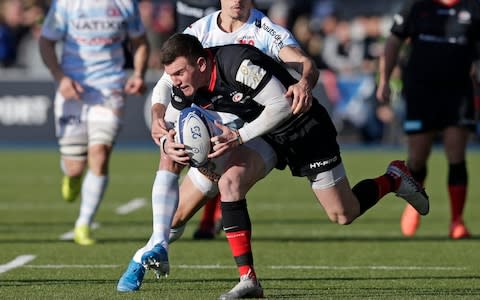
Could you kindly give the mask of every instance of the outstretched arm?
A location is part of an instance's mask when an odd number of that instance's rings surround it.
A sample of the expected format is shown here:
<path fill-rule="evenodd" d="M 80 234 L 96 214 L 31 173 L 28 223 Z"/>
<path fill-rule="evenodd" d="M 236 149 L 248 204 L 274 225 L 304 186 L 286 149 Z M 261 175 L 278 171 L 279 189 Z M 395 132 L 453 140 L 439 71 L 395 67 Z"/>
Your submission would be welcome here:
<path fill-rule="evenodd" d="M 280 50 L 279 56 L 282 61 L 297 71 L 301 76 L 300 80 L 295 84 L 289 87 L 285 96 L 292 98 L 292 110 L 294 114 L 296 114 L 307 111 L 311 107 L 312 99 L 313 101 L 312 91 L 318 81 L 319 73 L 314 61 L 308 56 L 298 47 L 286 46 Z"/>

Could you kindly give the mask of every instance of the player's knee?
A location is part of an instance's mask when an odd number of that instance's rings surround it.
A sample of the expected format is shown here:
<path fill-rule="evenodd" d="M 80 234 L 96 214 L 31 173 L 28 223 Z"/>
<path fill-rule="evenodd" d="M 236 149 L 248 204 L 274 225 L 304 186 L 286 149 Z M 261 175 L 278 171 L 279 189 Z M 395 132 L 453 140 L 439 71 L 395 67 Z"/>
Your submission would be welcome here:
<path fill-rule="evenodd" d="M 341 225 L 348 225 L 352 223 L 355 219 L 356 217 L 352 214 L 347 213 L 349 212 L 327 212 L 327 214 L 331 222 Z"/>
<path fill-rule="evenodd" d="M 240 190 L 241 183 L 241 179 L 235 176 L 226 173 L 219 179 L 218 186 L 219 190 L 223 198 L 232 200 L 233 199 L 240 199 L 238 195 Z"/>

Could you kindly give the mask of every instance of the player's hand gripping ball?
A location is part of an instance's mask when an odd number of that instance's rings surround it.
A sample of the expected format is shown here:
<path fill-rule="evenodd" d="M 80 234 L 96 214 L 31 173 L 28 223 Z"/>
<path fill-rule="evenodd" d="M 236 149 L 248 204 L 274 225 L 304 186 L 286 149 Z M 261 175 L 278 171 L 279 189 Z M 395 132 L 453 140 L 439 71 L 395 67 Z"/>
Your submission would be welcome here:
<path fill-rule="evenodd" d="M 177 142 L 185 145 L 185 149 L 190 158 L 190 165 L 193 167 L 200 167 L 207 163 L 208 159 L 208 155 L 211 151 L 212 147 L 210 139 L 212 137 L 213 127 L 212 129 L 213 123 L 208 121 L 202 111 L 194 107 L 189 107 L 182 110 L 178 116 L 175 124 L 176 138 Z"/>

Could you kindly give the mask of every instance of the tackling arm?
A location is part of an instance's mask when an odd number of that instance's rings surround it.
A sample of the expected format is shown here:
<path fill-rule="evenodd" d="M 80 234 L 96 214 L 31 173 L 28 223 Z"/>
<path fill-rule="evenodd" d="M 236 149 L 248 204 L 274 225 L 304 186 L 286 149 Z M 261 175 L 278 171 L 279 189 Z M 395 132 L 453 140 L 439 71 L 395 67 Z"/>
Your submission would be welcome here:
<path fill-rule="evenodd" d="M 280 50 L 279 55 L 280 59 L 299 73 L 301 77 L 297 84 L 290 86 L 287 92 L 287 97 L 292 97 L 292 110 L 294 114 L 306 111 L 310 108 L 313 99 L 312 95 L 312 91 L 318 81 L 319 73 L 314 61 L 309 57 L 298 47 L 286 46 Z"/>

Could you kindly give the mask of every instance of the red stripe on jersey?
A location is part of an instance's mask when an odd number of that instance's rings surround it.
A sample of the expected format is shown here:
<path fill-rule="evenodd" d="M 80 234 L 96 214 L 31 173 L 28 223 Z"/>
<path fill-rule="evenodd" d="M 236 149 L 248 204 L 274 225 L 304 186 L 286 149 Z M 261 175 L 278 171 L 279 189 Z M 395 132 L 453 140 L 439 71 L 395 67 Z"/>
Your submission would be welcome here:
<path fill-rule="evenodd" d="M 213 92 L 215 85 L 217 77 L 217 68 L 215 60 L 212 53 L 207 48 L 207 51 L 212 62 L 212 69 L 209 86 L 208 85 L 208 90 L 209 92 Z"/>

